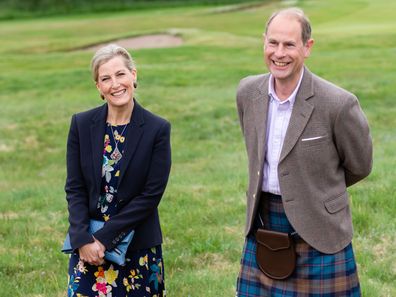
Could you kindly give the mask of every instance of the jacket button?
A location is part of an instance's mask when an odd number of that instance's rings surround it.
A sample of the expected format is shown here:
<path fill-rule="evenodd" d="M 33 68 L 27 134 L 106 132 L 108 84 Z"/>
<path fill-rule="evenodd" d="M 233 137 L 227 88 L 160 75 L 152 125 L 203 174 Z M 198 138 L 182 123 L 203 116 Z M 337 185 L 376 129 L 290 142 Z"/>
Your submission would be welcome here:
<path fill-rule="evenodd" d="M 253 198 L 257 197 L 256 196 L 256 194 L 253 194 Z"/>
<path fill-rule="evenodd" d="M 260 175 L 260 171 L 258 171 L 257 173 L 258 177 Z"/>

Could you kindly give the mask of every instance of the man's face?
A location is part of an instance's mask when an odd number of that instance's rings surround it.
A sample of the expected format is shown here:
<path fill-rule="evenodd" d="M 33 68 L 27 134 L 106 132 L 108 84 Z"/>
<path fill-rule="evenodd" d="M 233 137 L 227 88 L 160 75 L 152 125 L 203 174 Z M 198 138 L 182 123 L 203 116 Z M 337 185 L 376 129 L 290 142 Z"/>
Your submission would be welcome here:
<path fill-rule="evenodd" d="M 302 31 L 300 22 L 294 16 L 286 15 L 278 15 L 271 22 L 264 37 L 264 53 L 265 61 L 270 72 L 275 78 L 275 82 L 282 83 L 296 83 L 300 77 L 305 58 L 309 57 L 313 41 L 312 39 L 308 40 L 304 46 L 301 34 Z"/>

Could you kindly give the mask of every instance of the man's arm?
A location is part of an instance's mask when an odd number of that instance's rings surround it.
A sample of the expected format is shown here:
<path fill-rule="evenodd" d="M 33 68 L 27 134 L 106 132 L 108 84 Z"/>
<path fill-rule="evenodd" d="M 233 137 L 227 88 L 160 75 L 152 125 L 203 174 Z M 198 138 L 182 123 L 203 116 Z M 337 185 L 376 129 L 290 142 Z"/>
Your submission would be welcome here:
<path fill-rule="evenodd" d="M 355 96 L 350 96 L 344 105 L 340 109 L 335 121 L 334 128 L 334 136 L 341 163 L 344 168 L 346 185 L 350 186 L 368 176 L 372 168 L 372 153 L 373 155 L 372 141 L 367 120 Z"/>

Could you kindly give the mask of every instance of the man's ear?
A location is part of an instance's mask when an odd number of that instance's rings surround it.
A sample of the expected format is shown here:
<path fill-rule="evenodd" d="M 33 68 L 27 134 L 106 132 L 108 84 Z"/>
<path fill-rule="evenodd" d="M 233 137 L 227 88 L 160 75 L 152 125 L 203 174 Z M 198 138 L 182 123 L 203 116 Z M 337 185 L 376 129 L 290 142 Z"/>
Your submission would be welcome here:
<path fill-rule="evenodd" d="M 311 50 L 314 44 L 314 38 L 313 40 L 312 38 L 308 40 L 304 46 L 305 48 L 305 58 L 308 58 L 310 56 Z"/>

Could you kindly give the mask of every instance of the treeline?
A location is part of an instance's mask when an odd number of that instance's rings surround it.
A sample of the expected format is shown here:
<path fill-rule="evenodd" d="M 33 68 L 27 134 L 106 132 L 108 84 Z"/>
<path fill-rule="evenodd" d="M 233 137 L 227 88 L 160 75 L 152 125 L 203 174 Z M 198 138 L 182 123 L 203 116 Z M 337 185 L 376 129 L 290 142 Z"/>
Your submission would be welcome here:
<path fill-rule="evenodd" d="M 137 9 L 147 9 L 163 7 L 168 7 L 194 5 L 214 5 L 239 3 L 248 2 L 255 2 L 251 0 L 166 0 L 0 0 L 0 19 L 6 19 L 41 16 L 66 14 L 73 13 L 96 12 L 106 12 Z"/>

